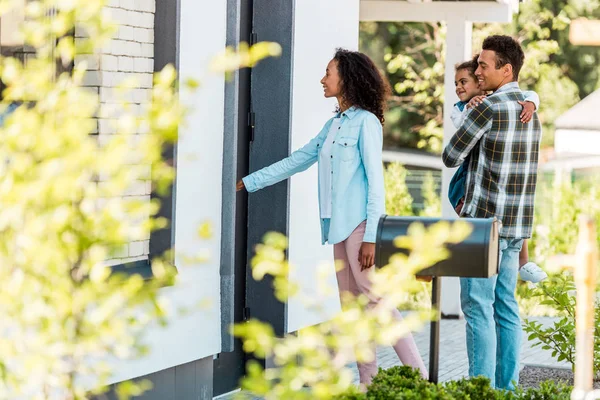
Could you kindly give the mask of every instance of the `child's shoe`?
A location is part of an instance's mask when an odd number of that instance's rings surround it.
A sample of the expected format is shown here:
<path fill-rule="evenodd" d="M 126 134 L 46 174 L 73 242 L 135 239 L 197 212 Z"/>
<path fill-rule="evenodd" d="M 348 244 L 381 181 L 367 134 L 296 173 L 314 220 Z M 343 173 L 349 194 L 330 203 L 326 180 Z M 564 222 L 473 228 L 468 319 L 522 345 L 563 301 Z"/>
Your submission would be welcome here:
<path fill-rule="evenodd" d="M 548 277 L 547 273 L 542 270 L 538 265 L 532 262 L 528 262 L 522 266 L 519 273 L 521 280 L 528 281 L 533 283 L 537 283 L 547 278 Z"/>

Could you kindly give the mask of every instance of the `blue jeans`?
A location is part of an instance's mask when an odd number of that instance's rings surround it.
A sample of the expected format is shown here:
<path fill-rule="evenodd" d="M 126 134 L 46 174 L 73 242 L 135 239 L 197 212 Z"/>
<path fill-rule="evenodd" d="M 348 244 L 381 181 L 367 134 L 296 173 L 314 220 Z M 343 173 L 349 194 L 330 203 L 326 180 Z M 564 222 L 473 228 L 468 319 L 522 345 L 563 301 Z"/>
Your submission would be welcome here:
<path fill-rule="evenodd" d="M 469 362 L 469 376 L 484 376 L 490 379 L 492 387 L 503 389 L 513 390 L 519 379 L 519 358 L 521 338 L 521 325 L 518 305 L 515 297 L 515 293 L 519 264 L 519 253 L 523 243 L 523 239 L 506 239 L 500 238 L 500 252 L 499 275 L 489 278 L 461 278 L 461 305 L 466 321 L 466 330 L 467 350 Z"/>

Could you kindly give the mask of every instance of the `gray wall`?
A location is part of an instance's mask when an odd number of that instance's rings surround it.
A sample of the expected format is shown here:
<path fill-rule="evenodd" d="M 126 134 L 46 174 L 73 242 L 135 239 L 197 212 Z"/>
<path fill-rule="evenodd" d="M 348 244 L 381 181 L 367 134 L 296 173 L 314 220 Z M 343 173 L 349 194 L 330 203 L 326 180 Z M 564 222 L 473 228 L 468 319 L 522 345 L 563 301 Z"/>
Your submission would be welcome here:
<path fill-rule="evenodd" d="M 153 388 L 135 399 L 146 400 L 201 400 L 212 399 L 212 373 L 213 357 L 208 357 L 203 359 L 138 378 L 152 383 Z M 118 400 L 114 386 L 107 394 L 96 397 L 94 400 Z"/>

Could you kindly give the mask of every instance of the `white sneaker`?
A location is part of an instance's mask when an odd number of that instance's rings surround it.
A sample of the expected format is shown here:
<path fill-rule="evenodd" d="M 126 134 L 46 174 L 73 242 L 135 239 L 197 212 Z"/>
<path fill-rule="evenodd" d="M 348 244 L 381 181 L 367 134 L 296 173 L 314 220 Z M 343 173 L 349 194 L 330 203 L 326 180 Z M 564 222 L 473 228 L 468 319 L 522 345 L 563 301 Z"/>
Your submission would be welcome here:
<path fill-rule="evenodd" d="M 542 270 L 538 265 L 532 262 L 528 262 L 521 268 L 519 274 L 522 281 L 528 281 L 533 283 L 537 283 L 547 278 L 548 277 L 547 273 Z"/>

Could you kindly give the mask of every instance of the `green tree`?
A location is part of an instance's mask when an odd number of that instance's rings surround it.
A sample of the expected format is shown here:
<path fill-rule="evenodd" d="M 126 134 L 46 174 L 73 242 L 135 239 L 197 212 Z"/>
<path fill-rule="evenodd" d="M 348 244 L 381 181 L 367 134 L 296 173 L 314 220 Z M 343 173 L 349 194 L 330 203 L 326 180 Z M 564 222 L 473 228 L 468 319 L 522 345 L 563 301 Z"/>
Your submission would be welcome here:
<path fill-rule="evenodd" d="M 569 28 L 571 20 L 580 17 L 600 17 L 598 10 L 600 4 L 598 0 L 585 1 L 579 0 L 536 0 L 519 4 L 519 13 L 514 16 L 512 24 L 508 25 L 496 24 L 477 24 L 474 28 L 474 49 L 480 48 L 484 38 L 491 34 L 508 34 L 514 36 L 522 43 L 526 56 L 526 60 L 520 78 L 521 87 L 537 91 L 541 99 L 539 115 L 544 127 L 543 145 L 553 145 L 554 120 L 583 98 L 600 86 L 600 69 L 598 65 L 600 58 L 600 48 L 573 46 L 569 41 Z"/>
<path fill-rule="evenodd" d="M 422 187 L 422 193 L 424 201 L 424 209 L 420 212 L 420 216 L 429 217 L 441 217 L 441 206 L 440 189 L 434 178 L 432 173 L 428 172 L 425 176 Z"/>
<path fill-rule="evenodd" d="M 413 211 L 412 207 L 413 199 L 408 190 L 406 183 L 406 178 L 408 171 L 399 163 L 391 163 L 385 168 L 384 175 L 385 198 L 386 208 L 386 213 L 390 215 L 403 216 L 413 215 Z"/>
<path fill-rule="evenodd" d="M 0 340 L 0 399 L 83 399 L 103 391 L 112 369 L 106 361 L 135 358 L 148 351 L 142 336 L 149 326 L 165 322 L 164 302 L 160 300 L 158 288 L 173 283 L 173 269 L 166 260 L 155 259 L 152 263 L 153 280 L 144 281 L 140 275 L 113 274 L 104 262 L 130 242 L 147 236 L 152 229 L 164 226 L 165 221 L 154 217 L 159 204 L 122 197 L 126 189 L 142 181 L 149 181 L 159 191 L 164 192 L 173 178 L 173 168 L 161 158 L 161 149 L 177 140 L 177 129 L 185 114 L 175 89 L 196 85 L 178 85 L 174 68 L 169 66 L 155 76 L 151 102 L 139 113 L 124 100 L 114 109 L 101 108 L 98 94 L 82 86 L 87 64 L 81 56 L 98 50 L 117 31 L 103 10 L 103 0 L 45 0 L 27 2 L 22 32 L 26 44 L 35 54 L 24 63 L 13 57 L 0 57 L 0 77 L 4 86 L 0 108 L 4 114 L 9 106 L 18 105 L 0 128 L 0 172 L 0 319 L 3 325 Z M 230 51 L 221 60 L 221 66 L 250 65 L 265 54 L 278 50 L 269 44 L 263 44 L 239 56 Z M 115 120 L 116 135 L 93 135 L 98 112 Z M 146 386 L 127 383 L 118 390 L 122 396 L 139 393 Z M 0 1 L 0 15 L 22 5 L 23 1 Z M 73 71 L 67 72 L 56 66 L 67 66 L 74 62 Z M 125 84 L 120 90 L 127 99 L 128 90 Z M 200 226 L 200 236 L 210 230 Z M 72 35 L 77 24 L 77 41 Z M 145 134 L 132 135 L 144 129 Z"/>
<path fill-rule="evenodd" d="M 573 18 L 600 18 L 600 2 L 596 0 L 531 0 L 519 4 L 519 13 L 515 14 L 512 24 L 478 24 L 474 26 L 473 48 L 476 53 L 484 38 L 491 34 L 510 34 L 522 42 L 526 55 L 526 63 L 519 78 L 523 88 L 536 90 L 541 97 L 540 117 L 544 125 L 544 145 L 553 144 L 554 121 L 561 114 L 591 92 L 600 87 L 600 48 L 575 46 L 569 43 L 569 25 Z M 443 97 L 443 68 L 445 49 L 445 29 L 442 23 L 388 23 L 366 22 L 361 24 L 361 49 L 374 58 L 386 72 L 394 90 L 394 95 L 390 101 L 390 109 L 386 116 L 385 145 L 391 147 L 398 146 L 420 148 L 437 154 L 441 150 Z"/>
<path fill-rule="evenodd" d="M 444 90 L 443 86 L 445 45 L 445 25 L 424 23 L 390 23 L 362 22 L 361 27 L 360 48 L 371 56 L 387 74 L 393 90 L 389 103 L 389 110 L 386 114 L 386 123 L 384 131 L 384 145 L 388 147 L 407 147 L 420 148 L 435 152 L 441 152 Z"/>
<path fill-rule="evenodd" d="M 47 398 L 82 399 L 101 390 L 111 372 L 105 357 L 127 358 L 139 356 L 146 350 L 141 335 L 149 322 L 162 320 L 165 312 L 158 298 L 157 288 L 171 282 L 173 274 L 167 263 L 157 262 L 152 266 L 157 278 L 147 283 L 139 276 L 113 274 L 103 263 L 131 241 L 145 237 L 150 230 L 162 225 L 162 221 L 146 217 L 155 215 L 158 205 L 121 197 L 124 190 L 138 181 L 150 180 L 158 187 L 164 189 L 173 176 L 172 169 L 161 160 L 160 148 L 176 139 L 176 128 L 184 113 L 174 92 L 175 73 L 172 67 L 166 69 L 156 78 L 152 101 L 141 120 L 125 108 L 116 120 L 118 133 L 134 132 L 143 121 L 148 127 L 148 134 L 140 136 L 139 145 L 133 148 L 125 135 L 115 135 L 102 142 L 92 134 L 100 102 L 97 94 L 81 87 L 86 69 L 85 62 L 76 62 L 72 72 L 57 73 L 56 65 L 68 65 L 79 55 L 96 49 L 113 34 L 114 27 L 101 11 L 104 2 L 87 0 L 70 2 L 50 1 L 31 3 L 26 8 L 27 17 L 22 28 L 26 43 L 35 49 L 35 57 L 24 64 L 17 59 L 9 57 L 0 59 L 0 76 L 4 85 L 2 106 L 21 104 L 6 120 L 0 131 L 0 189 L 1 261 L 0 278 L 4 288 L 0 293 L 0 313 L 3 328 L 0 344 L 0 398 Z M 153 166 L 152 177 L 147 176 L 147 169 L 130 167 L 127 154 L 136 154 L 138 165 Z M 75 41 L 69 33 L 74 27 L 74 20 L 89 36 Z M 134 393 L 142 388 L 128 385 Z M 55 46 L 50 36 L 59 38 Z"/>

